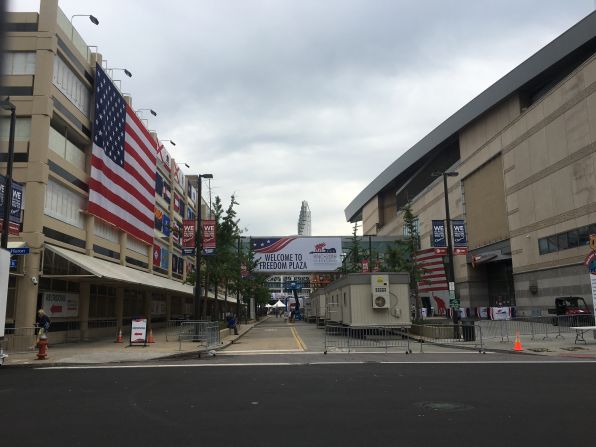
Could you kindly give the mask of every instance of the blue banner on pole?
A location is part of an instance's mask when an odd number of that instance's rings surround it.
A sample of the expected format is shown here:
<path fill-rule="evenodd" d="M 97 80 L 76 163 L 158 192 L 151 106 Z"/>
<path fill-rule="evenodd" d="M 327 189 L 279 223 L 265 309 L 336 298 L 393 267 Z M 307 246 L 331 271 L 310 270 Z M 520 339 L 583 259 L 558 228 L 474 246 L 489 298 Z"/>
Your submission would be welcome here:
<path fill-rule="evenodd" d="M 452 225 L 453 237 L 454 247 L 467 247 L 467 236 L 466 231 L 465 224 L 463 220 L 451 220 Z"/>
<path fill-rule="evenodd" d="M 11 222 L 20 223 L 21 219 L 21 212 L 23 197 L 23 186 L 20 184 L 13 181 L 12 184 L 12 196 L 10 216 L 9 219 Z M 0 174 L 0 220 L 3 215 L 4 209 L 4 192 L 6 181 L 6 177 Z"/>
<path fill-rule="evenodd" d="M 443 220 L 432 220 L 432 247 L 447 247 L 446 235 L 445 224 Z"/>

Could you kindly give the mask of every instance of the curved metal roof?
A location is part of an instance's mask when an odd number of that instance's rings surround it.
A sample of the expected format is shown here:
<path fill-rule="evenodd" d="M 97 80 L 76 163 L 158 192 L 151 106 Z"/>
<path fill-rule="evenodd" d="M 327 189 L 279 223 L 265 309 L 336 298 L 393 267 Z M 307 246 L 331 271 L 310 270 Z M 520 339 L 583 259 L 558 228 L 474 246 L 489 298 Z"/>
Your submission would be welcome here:
<path fill-rule="evenodd" d="M 351 222 L 361 219 L 360 215 L 363 207 L 389 184 L 393 180 L 418 160 L 444 141 L 523 86 L 568 55 L 596 37 L 596 12 L 593 12 L 504 76 L 460 109 L 402 155 L 373 180 L 366 188 L 359 193 L 345 209 L 346 220 Z"/>

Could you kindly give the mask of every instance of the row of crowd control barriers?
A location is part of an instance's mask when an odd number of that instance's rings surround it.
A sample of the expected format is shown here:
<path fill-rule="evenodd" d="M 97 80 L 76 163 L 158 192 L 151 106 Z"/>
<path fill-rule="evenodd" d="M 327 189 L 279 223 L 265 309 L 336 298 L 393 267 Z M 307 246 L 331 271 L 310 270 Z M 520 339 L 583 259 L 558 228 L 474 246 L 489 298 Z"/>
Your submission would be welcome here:
<path fill-rule="evenodd" d="M 572 327 L 594 326 L 594 316 L 590 315 L 521 317 L 508 320 L 461 320 L 458 325 L 451 324 L 450 320 L 438 320 L 434 323 L 414 324 L 407 326 L 349 326 L 327 321 L 324 326 L 325 334 L 324 351 L 361 352 L 368 350 L 380 350 L 386 352 L 401 352 L 412 353 L 414 346 L 418 343 L 420 352 L 423 352 L 423 345 L 427 344 L 451 347 L 465 347 L 477 350 L 481 353 L 486 353 L 486 342 L 497 342 L 508 343 L 513 342 L 516 336 L 529 337 L 533 340 L 549 341 L 565 339 L 574 340 L 575 332 Z"/>
<path fill-rule="evenodd" d="M 196 320 L 170 320 L 167 322 L 166 341 L 179 341 L 179 350 L 182 350 L 182 342 L 189 342 L 198 343 L 197 347 L 208 351 L 217 347 L 220 345 L 220 329 L 219 322 Z"/>
<path fill-rule="evenodd" d="M 413 324 L 409 326 L 346 326 L 336 323 L 327 323 L 325 327 L 324 354 L 331 351 L 360 353 L 372 350 L 380 350 L 386 353 L 393 352 L 404 352 L 408 354 L 412 353 L 414 346 L 418 343 L 420 352 L 423 352 L 423 344 L 428 343 L 443 346 L 456 346 L 472 348 L 485 353 L 482 334 L 482 327 L 467 323 L 455 325 L 451 324 Z"/>

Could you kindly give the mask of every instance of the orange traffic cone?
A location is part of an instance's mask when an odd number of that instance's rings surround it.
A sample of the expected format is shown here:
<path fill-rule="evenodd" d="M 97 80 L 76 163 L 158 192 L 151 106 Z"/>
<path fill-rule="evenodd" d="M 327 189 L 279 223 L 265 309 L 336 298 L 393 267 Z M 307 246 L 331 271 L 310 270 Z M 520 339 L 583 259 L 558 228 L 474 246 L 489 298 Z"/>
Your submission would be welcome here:
<path fill-rule="evenodd" d="M 513 350 L 516 351 L 523 351 L 522 345 L 519 337 L 519 333 L 516 333 L 516 338 L 514 344 Z"/>
<path fill-rule="evenodd" d="M 115 343 L 122 343 L 123 341 L 122 331 L 123 330 L 119 329 Z"/>
<path fill-rule="evenodd" d="M 147 343 L 155 343 L 155 341 L 153 335 L 152 329 L 149 330 L 149 334 L 148 338 Z"/>

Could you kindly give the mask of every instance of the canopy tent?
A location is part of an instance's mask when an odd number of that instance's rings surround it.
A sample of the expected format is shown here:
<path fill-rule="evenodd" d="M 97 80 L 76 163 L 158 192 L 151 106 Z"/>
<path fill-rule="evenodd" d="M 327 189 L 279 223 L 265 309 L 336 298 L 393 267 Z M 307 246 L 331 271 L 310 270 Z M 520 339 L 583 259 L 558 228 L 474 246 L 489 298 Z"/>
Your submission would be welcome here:
<path fill-rule="evenodd" d="M 284 308 L 287 306 L 279 300 L 271 307 L 276 308 Z"/>
<path fill-rule="evenodd" d="M 270 304 L 266 304 L 265 307 L 267 308 L 269 308 L 274 307 Z"/>

